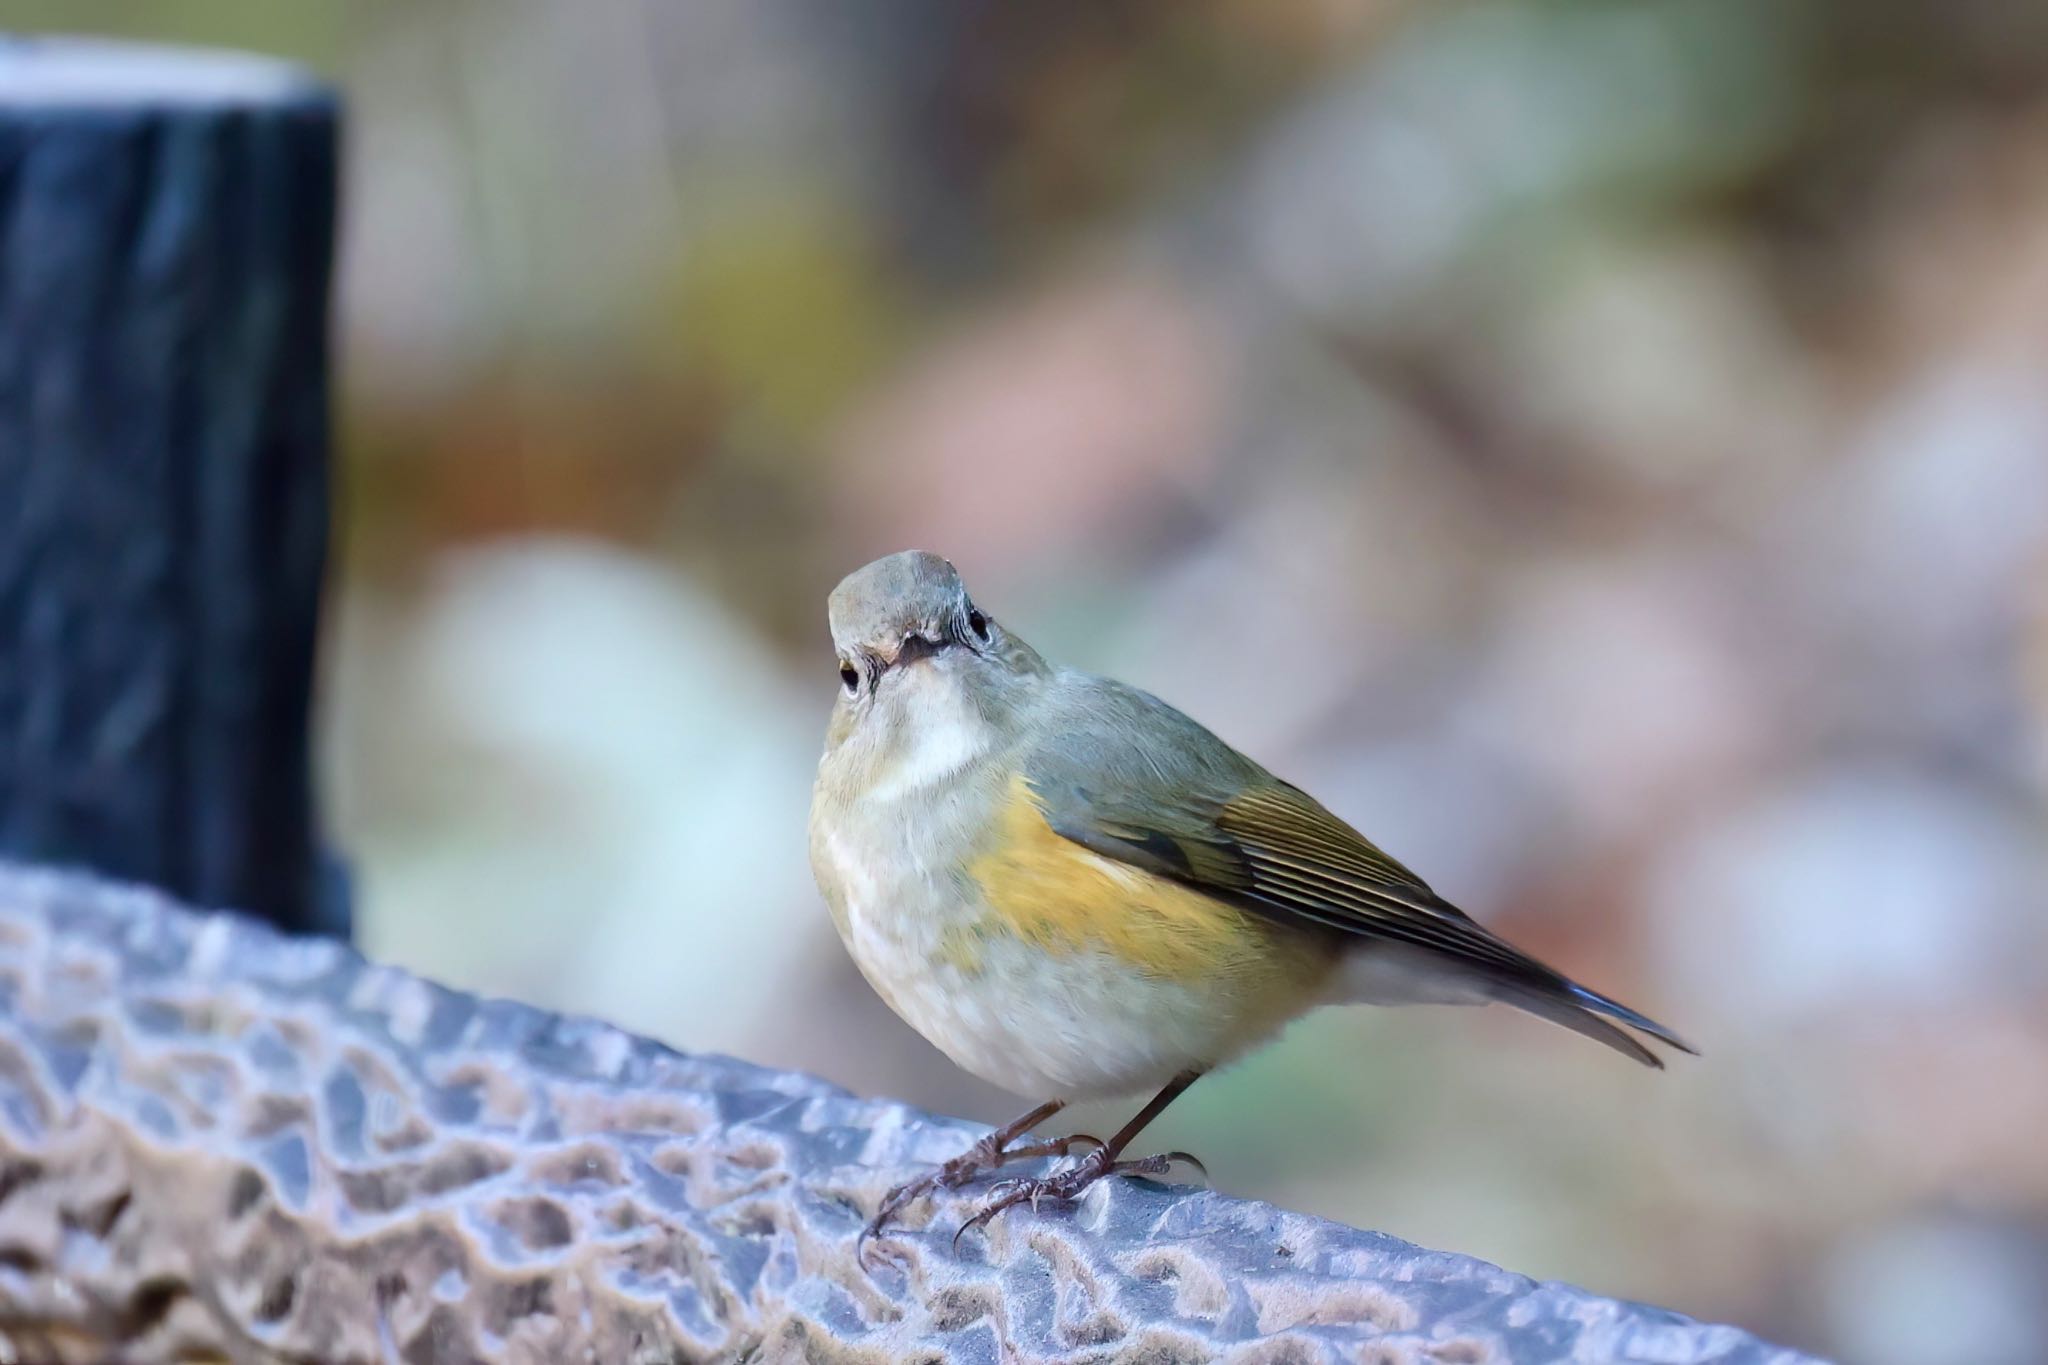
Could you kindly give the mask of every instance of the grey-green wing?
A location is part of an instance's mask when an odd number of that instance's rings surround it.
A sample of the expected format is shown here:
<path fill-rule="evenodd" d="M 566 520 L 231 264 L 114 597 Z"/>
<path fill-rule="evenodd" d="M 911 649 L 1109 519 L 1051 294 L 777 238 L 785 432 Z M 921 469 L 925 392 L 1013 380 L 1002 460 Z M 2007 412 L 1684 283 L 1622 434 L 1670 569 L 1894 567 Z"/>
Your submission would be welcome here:
<path fill-rule="evenodd" d="M 1298 788 L 1276 778 L 1188 717 L 1153 696 L 1108 680 L 1064 673 L 1039 741 L 1025 757 L 1025 775 L 1054 831 L 1098 853 L 1196 887 L 1232 905 L 1297 925 L 1415 946 L 1484 977 L 1502 998 L 1545 1015 L 1646 1061 L 1655 1057 L 1610 1026 L 1578 1017 L 1584 1009 L 1615 1018 L 1683 1049 L 1685 1045 L 1659 1024 L 1580 986 L 1497 937 L 1436 894 L 1424 881 Z"/>

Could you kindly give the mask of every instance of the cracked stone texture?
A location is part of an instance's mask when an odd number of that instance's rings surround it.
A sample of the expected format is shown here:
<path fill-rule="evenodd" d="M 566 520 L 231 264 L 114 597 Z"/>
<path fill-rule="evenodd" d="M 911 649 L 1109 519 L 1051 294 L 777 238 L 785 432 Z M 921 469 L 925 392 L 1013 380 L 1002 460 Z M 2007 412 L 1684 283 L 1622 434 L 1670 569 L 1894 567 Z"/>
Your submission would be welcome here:
<path fill-rule="evenodd" d="M 156 892 L 0 863 L 0 1360 L 165 1362 L 886 1361 L 1378 1362 L 1382 1365 L 1581 1361 L 1787 1365 L 1812 1360 L 1736 1330 L 1519 1276 L 1480 1261 L 1205 1191 L 1109 1181 L 1071 1208 L 1015 1209 L 952 1255 L 947 1245 L 972 1196 L 919 1207 L 871 1278 L 854 1264 L 854 1234 L 887 1186 L 965 1146 L 986 1129 L 727 1058 L 683 1054 L 596 1022 L 460 993 L 364 960 L 333 941 L 287 938 L 237 916 L 193 914 Z"/>

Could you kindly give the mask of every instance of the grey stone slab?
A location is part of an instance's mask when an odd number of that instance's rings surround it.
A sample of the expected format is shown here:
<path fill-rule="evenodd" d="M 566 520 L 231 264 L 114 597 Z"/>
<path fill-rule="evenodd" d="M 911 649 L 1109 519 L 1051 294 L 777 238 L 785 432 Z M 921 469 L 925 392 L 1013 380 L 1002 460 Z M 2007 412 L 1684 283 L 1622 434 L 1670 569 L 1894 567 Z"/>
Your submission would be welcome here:
<path fill-rule="evenodd" d="M 972 1209 L 971 1195 L 921 1210 L 871 1276 L 854 1263 L 854 1235 L 886 1187 L 986 1130 L 733 1059 L 680 1053 L 599 1023 L 447 990 L 323 940 L 287 938 L 237 916 L 193 914 L 155 892 L 0 863 L 0 1343 L 0 1359 L 170 1361 L 205 1352 L 237 1362 L 838 1360 L 1374 1362 L 1425 1365 L 1566 1361 L 1690 1365 L 1793 1365 L 1810 1359 L 1739 1332 L 1215 1192 L 1123 1181 L 1101 1185 L 1073 1208 L 1016 1209 L 952 1253 L 950 1232 Z"/>

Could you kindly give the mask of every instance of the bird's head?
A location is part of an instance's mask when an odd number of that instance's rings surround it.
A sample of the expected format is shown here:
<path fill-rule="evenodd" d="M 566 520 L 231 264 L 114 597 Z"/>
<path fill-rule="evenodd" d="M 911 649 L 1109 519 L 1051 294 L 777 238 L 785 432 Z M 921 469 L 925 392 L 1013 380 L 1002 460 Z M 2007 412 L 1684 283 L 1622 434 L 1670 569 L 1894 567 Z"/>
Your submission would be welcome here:
<path fill-rule="evenodd" d="M 839 694 L 831 737 L 835 744 L 857 738 L 900 759 L 982 750 L 1000 738 L 1001 728 L 1049 673 L 1044 663 L 1028 645 L 1002 628 L 974 602 L 952 564 L 940 556 L 913 549 L 879 559 L 848 575 L 832 593 L 827 607 L 839 674 Z"/>

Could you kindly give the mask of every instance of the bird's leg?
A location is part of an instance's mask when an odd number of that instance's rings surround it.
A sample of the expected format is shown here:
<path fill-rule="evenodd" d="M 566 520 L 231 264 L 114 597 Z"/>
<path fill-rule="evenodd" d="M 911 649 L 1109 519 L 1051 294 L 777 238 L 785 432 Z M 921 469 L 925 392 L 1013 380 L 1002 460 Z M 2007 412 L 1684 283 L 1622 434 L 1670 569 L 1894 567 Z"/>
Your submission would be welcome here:
<path fill-rule="evenodd" d="M 1088 1143 L 1100 1148 L 1100 1140 L 1084 1134 L 1015 1146 L 1011 1143 L 1063 1109 L 1068 1101 L 1056 1098 L 1039 1105 L 979 1139 L 968 1150 L 925 1175 L 889 1190 L 857 1241 L 861 1244 L 880 1233 L 891 1217 L 909 1202 L 939 1189 L 956 1189 L 1009 1161 L 1050 1155 L 1067 1156 L 1076 1144 Z"/>
<path fill-rule="evenodd" d="M 1110 1174 L 1163 1175 L 1175 1160 L 1191 1165 L 1206 1177 L 1206 1170 L 1193 1155 L 1177 1151 L 1131 1160 L 1118 1160 L 1122 1152 L 1140 1132 L 1203 1074 L 1199 1069 L 1180 1072 L 1129 1122 L 1106 1143 L 1099 1144 L 1069 1168 L 1044 1177 L 1019 1179 L 1003 1182 L 1007 1189 L 989 1202 L 955 1232 L 954 1243 L 969 1229 L 984 1227 L 1000 1212 L 1017 1204 L 1049 1197 L 1071 1201 L 1094 1182 Z"/>

